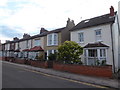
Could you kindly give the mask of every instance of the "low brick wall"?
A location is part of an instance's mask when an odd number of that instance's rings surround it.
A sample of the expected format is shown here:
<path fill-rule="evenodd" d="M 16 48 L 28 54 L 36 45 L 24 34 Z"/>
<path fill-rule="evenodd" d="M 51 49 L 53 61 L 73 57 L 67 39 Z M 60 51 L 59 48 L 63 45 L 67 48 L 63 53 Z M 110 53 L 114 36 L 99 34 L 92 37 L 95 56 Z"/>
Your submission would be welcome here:
<path fill-rule="evenodd" d="M 3 60 L 3 57 L 0 57 L 0 60 Z"/>
<path fill-rule="evenodd" d="M 91 66 L 77 65 L 66 64 L 62 64 L 56 63 L 54 61 L 53 65 L 53 69 L 63 71 L 72 72 L 70 73 L 80 74 L 93 76 L 104 77 L 112 78 L 112 66 L 111 65 L 109 66 Z"/>
<path fill-rule="evenodd" d="M 20 59 L 18 58 L 14 60 L 13 61 L 13 62 L 21 64 L 25 64 L 25 60 L 24 59 Z"/>
<path fill-rule="evenodd" d="M 0 61 L 1 60 L 5 61 L 7 57 L 0 57 Z"/>
<path fill-rule="evenodd" d="M 0 60 L 6 61 L 10 61 L 14 58 L 12 57 L 0 57 Z"/>
<path fill-rule="evenodd" d="M 48 68 L 48 63 L 43 61 L 36 61 L 32 60 L 30 61 L 32 66 L 44 68 Z"/>

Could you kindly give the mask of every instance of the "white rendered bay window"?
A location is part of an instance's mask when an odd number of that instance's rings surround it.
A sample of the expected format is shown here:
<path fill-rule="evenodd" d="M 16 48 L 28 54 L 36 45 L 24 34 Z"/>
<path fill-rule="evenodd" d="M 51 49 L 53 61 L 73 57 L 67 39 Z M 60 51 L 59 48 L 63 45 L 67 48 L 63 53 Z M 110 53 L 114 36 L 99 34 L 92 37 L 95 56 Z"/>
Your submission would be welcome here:
<path fill-rule="evenodd" d="M 47 45 L 49 46 L 54 45 L 58 45 L 58 34 L 54 33 L 53 34 L 49 34 L 47 37 Z"/>

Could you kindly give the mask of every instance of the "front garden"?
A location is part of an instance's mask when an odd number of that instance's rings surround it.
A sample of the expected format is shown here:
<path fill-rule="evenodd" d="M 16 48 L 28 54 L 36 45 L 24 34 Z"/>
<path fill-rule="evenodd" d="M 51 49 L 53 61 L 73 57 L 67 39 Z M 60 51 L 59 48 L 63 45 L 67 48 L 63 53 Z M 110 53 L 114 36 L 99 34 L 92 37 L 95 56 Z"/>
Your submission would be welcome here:
<path fill-rule="evenodd" d="M 25 64 L 37 67 L 44 68 L 51 68 L 57 70 L 73 73 L 87 75 L 93 76 L 106 77 L 112 78 L 112 66 L 110 65 L 106 65 L 106 61 L 105 60 L 100 63 L 99 61 L 96 61 L 94 65 L 86 65 L 83 60 L 82 62 L 81 56 L 83 53 L 83 48 L 76 43 L 72 41 L 67 41 L 65 42 L 61 45 L 58 47 L 58 51 L 53 54 L 49 54 L 48 59 L 49 60 L 45 60 L 44 57 L 44 55 L 42 54 L 37 54 L 35 58 L 35 60 L 33 60 L 26 58 L 9 58 L 5 59 L 8 61 L 8 60 L 12 62 L 23 64 Z"/>

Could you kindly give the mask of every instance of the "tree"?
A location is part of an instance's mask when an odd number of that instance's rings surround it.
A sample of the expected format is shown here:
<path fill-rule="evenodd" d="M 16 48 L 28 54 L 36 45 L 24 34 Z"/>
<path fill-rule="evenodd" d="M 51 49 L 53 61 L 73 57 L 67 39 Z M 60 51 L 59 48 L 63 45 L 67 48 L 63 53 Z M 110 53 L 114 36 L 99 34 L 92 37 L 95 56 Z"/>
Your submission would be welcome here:
<path fill-rule="evenodd" d="M 71 62 L 75 63 L 77 61 L 75 60 L 80 60 L 80 54 L 81 56 L 83 52 L 83 48 L 76 43 L 77 42 L 71 41 L 65 41 L 63 44 L 58 47 L 58 54 L 57 59 L 63 61 L 65 61 L 65 63 L 71 63 Z"/>

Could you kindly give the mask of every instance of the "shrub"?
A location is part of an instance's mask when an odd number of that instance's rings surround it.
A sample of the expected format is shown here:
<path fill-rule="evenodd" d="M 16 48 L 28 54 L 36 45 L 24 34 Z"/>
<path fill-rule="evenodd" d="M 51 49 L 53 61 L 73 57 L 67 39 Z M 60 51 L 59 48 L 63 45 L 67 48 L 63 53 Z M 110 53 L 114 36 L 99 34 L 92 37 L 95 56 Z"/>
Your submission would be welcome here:
<path fill-rule="evenodd" d="M 96 65 L 98 65 L 99 67 L 100 63 L 99 60 L 96 60 Z"/>
<path fill-rule="evenodd" d="M 101 64 L 102 66 L 106 65 L 106 60 L 102 60 Z"/>
<path fill-rule="evenodd" d="M 63 44 L 58 47 L 58 54 L 57 59 L 61 61 L 64 61 L 64 63 L 71 63 L 71 62 L 75 63 L 77 59 L 78 61 L 80 58 L 80 54 L 81 56 L 83 52 L 83 48 L 76 43 L 77 42 L 71 41 L 65 41 Z"/>
<path fill-rule="evenodd" d="M 41 61 L 43 60 L 43 55 L 39 55 L 38 57 L 38 55 L 34 58 Z"/>
<path fill-rule="evenodd" d="M 52 54 L 51 52 L 48 57 L 48 60 L 51 61 L 55 61 L 57 57 L 57 53 Z"/>

